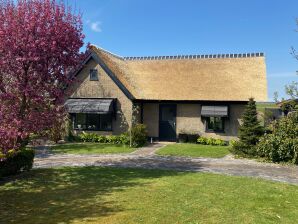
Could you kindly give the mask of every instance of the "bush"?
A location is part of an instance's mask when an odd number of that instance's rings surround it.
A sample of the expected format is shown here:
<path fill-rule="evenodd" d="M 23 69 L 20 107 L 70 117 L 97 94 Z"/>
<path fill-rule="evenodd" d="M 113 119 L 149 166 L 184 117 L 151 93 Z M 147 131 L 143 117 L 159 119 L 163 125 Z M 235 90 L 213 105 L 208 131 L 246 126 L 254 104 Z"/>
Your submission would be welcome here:
<path fill-rule="evenodd" d="M 209 145 L 213 145 L 226 146 L 227 144 L 227 142 L 223 140 L 219 139 L 211 138 L 203 137 L 199 137 L 197 140 L 198 143 L 200 144 Z"/>
<path fill-rule="evenodd" d="M 141 147 L 145 145 L 147 141 L 147 133 L 146 126 L 143 124 L 137 124 L 133 126 L 130 131 L 131 133 L 131 144 L 132 142 L 131 146 L 134 147 Z"/>
<path fill-rule="evenodd" d="M 31 169 L 33 165 L 34 154 L 34 150 L 32 149 L 21 149 L 23 150 L 16 151 L 12 151 L 8 152 L 3 161 L 0 161 L 0 177 L 14 175 L 22 171 L 27 171 Z"/>
<path fill-rule="evenodd" d="M 260 140 L 256 147 L 256 154 L 261 157 L 265 157 L 273 162 L 288 162 L 298 164 L 298 138 L 297 140 L 298 132 L 298 112 L 293 112 L 287 116 L 280 119 L 272 123 L 272 133 L 264 135 Z"/>
<path fill-rule="evenodd" d="M 279 136 L 276 136 L 271 134 L 267 136 L 262 137 L 260 141 L 257 146 L 257 152 L 260 157 L 264 157 L 272 161 L 273 162 L 290 162 L 296 164 L 298 164 L 298 139 L 291 139 L 289 138 L 283 139 Z"/>

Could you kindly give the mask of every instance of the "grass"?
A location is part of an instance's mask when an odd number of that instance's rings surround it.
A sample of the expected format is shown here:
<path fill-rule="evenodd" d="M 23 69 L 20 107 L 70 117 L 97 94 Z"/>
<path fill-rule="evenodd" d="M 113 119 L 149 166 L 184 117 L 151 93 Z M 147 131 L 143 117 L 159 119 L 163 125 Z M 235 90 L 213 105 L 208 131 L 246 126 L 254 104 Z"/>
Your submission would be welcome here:
<path fill-rule="evenodd" d="M 265 108 L 280 108 L 274 103 L 264 103 L 258 102 L 257 104 L 256 102 L 257 111 L 262 113 L 263 115 L 265 112 Z"/>
<path fill-rule="evenodd" d="M 178 144 L 174 144 L 168 145 L 162 148 L 158 151 L 157 150 L 157 154 L 162 155 L 178 156 L 199 157 L 203 157 L 218 158 L 223 157 L 228 154 L 229 154 L 229 147 L 227 146 L 219 146 L 203 145 L 199 144 L 181 143 L 176 143 Z"/>
<path fill-rule="evenodd" d="M 257 110 L 258 114 L 258 118 L 260 122 L 261 125 L 264 126 L 264 120 L 265 112 L 265 108 L 280 108 L 274 103 L 267 103 L 257 102 L 256 105 Z"/>
<path fill-rule="evenodd" d="M 91 143 L 72 143 L 68 144 L 62 144 L 51 147 L 51 150 L 56 153 L 60 153 L 79 154 L 106 154 L 125 153 L 129 153 L 134 151 L 136 149 L 131 148 L 127 146 L 111 144 Z"/>
<path fill-rule="evenodd" d="M 0 205 L 1 223 L 46 223 L 50 224 L 63 223 L 90 223 L 125 224 L 142 223 L 146 224 L 161 223 L 165 224 L 182 223 L 267 223 L 297 223 L 298 217 L 298 186 L 244 177 L 227 176 L 214 174 L 153 170 L 88 167 L 79 167 L 75 168 L 43 169 L 37 169 L 19 176 L 19 180 L 12 181 L 0 184 Z"/>

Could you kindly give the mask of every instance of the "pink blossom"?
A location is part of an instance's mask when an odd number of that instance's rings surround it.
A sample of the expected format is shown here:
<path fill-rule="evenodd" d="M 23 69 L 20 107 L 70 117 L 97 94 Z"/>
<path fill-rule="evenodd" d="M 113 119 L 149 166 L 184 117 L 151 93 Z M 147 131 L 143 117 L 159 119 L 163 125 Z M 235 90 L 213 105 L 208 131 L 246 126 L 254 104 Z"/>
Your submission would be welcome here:
<path fill-rule="evenodd" d="M 82 24 L 80 15 L 75 15 L 61 3 L 58 3 L 54 0 L 21 0 L 16 3 L 12 0 L 0 1 L 0 148 L 4 154 L 10 149 L 18 149 L 23 140 L 27 138 L 31 133 L 39 134 L 52 127 L 55 122 L 64 114 L 63 101 L 65 94 L 64 90 L 66 85 L 72 82 L 71 76 L 66 74 L 64 71 L 71 71 L 77 66 L 82 57 L 80 50 L 83 44 Z"/>

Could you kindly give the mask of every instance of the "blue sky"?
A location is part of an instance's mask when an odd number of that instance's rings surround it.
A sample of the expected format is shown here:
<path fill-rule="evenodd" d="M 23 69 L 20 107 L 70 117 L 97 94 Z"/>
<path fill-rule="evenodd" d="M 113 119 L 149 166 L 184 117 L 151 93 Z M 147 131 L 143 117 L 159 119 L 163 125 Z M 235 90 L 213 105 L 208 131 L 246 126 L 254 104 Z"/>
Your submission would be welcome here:
<path fill-rule="evenodd" d="M 170 55 L 185 54 L 204 54 L 264 52 L 266 56 L 268 87 L 270 100 L 273 100 L 273 91 L 278 91 L 280 96 L 284 96 L 284 85 L 298 79 L 296 72 L 298 68 L 298 61 L 290 54 L 292 46 L 298 48 L 298 27 L 295 22 L 298 17 L 298 1 L 294 0 L 206 0 L 69 0 L 65 3 L 82 12 L 84 25 L 85 41 L 99 46 L 119 55 L 128 56 Z"/>

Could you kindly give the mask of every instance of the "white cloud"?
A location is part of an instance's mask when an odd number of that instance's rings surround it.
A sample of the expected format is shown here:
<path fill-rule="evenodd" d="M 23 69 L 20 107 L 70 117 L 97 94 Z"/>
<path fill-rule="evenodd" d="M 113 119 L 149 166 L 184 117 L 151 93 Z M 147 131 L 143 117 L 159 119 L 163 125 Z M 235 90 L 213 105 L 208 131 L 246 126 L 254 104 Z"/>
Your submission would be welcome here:
<path fill-rule="evenodd" d="M 97 21 L 95 22 L 91 22 L 89 21 L 90 26 L 91 30 L 93 30 L 95 32 L 101 32 L 102 30 L 100 26 L 101 26 L 101 22 Z"/>

